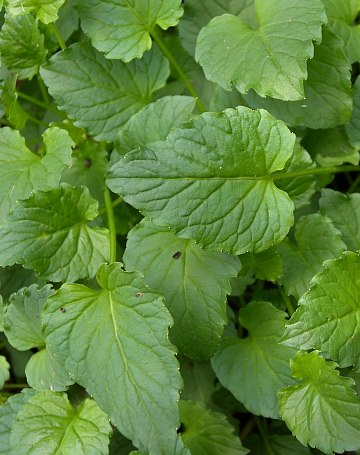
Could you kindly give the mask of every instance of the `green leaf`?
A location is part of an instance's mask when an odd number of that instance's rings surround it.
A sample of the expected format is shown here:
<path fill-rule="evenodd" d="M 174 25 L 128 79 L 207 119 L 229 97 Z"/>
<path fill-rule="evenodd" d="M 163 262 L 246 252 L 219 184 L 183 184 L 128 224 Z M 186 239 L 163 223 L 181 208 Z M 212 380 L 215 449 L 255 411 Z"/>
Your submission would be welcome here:
<path fill-rule="evenodd" d="M 18 291 L 20 288 L 29 286 L 34 283 L 43 284 L 42 281 L 37 279 L 33 271 L 25 269 L 22 267 L 17 265 L 11 266 L 13 267 L 0 268 L 0 293 L 6 303 L 10 297 L 13 293 Z"/>
<path fill-rule="evenodd" d="M 48 298 L 55 293 L 51 285 L 47 285 L 41 288 L 36 284 L 34 284 L 29 287 L 23 288 L 10 297 L 9 304 L 6 308 L 5 317 L 5 333 L 12 346 L 19 350 L 27 350 L 36 347 L 43 347 L 45 343 L 42 335 L 41 312 Z"/>
<path fill-rule="evenodd" d="M 302 144 L 321 166 L 337 166 L 346 163 L 350 163 L 356 166 L 359 162 L 359 153 L 358 149 L 352 146 L 349 141 L 345 128 L 344 126 L 326 130 L 309 130 L 303 140 Z"/>
<path fill-rule="evenodd" d="M 140 0 L 109 2 L 105 0 L 75 0 L 75 6 L 81 18 L 81 25 L 86 34 L 91 38 L 93 46 L 100 51 L 104 52 L 108 59 L 121 59 L 128 62 L 135 58 L 141 58 L 145 51 L 149 50 L 152 45 L 151 34 L 157 24 L 164 30 L 170 27 L 176 26 L 183 13 L 180 0 Z"/>
<path fill-rule="evenodd" d="M 259 436 L 252 435 L 245 441 L 250 450 L 252 454 L 266 454 L 269 446 L 270 447 L 274 455 L 312 455 L 312 453 L 308 447 L 304 447 L 301 443 L 291 435 L 287 435 L 269 434 L 265 441 Z"/>
<path fill-rule="evenodd" d="M 0 236 L 2 240 L 0 247 L 0 265 L 11 265 L 17 262 L 35 270 L 37 274 L 52 281 L 75 281 L 81 278 L 94 276 L 100 264 L 108 260 L 109 248 L 108 230 L 103 228 L 89 227 L 87 223 L 95 218 L 97 214 L 97 202 L 91 198 L 86 188 L 74 188 L 64 184 L 59 188 L 46 192 L 37 191 L 27 200 L 19 202 L 0 229 Z"/>
<path fill-rule="evenodd" d="M 357 341 L 360 336 L 360 331 L 358 320 L 360 309 L 359 295 L 360 277 L 360 255 L 352 252 L 345 252 L 340 259 L 326 261 L 322 272 L 318 273 L 312 280 L 312 285 L 309 291 L 305 293 L 299 301 L 299 307 L 292 316 L 287 326 L 283 339 L 284 344 L 302 349 L 320 349 L 325 356 L 338 361 L 340 367 L 355 365 L 356 370 L 360 368 L 360 347 Z"/>
<path fill-rule="evenodd" d="M 4 87 L 1 93 L 1 101 L 6 115 L 11 125 L 18 129 L 22 129 L 25 125 L 29 117 L 28 113 L 24 110 L 18 101 L 18 95 L 16 91 L 17 75 L 15 74 L 11 74 L 4 80 Z"/>
<path fill-rule="evenodd" d="M 336 0 L 323 0 L 323 2 L 328 19 L 328 28 L 331 30 L 343 40 L 345 52 L 350 62 L 353 63 L 360 60 L 360 25 L 356 24 L 356 20 L 360 10 L 360 4 L 359 0 L 343 0 L 341 3 Z"/>
<path fill-rule="evenodd" d="M 352 388 L 354 380 L 340 376 L 335 362 L 326 362 L 316 351 L 309 354 L 299 352 L 291 362 L 291 366 L 294 377 L 300 380 L 299 384 L 284 389 L 279 392 L 280 409 L 281 415 L 292 432 L 302 444 L 317 448 L 323 452 L 330 455 L 334 452 L 340 453 L 360 449 L 359 435 L 360 431 L 360 402 Z"/>
<path fill-rule="evenodd" d="M 240 263 L 237 257 L 226 254 L 202 250 L 193 240 L 180 239 L 166 228 L 158 227 L 146 219 L 130 231 L 123 259 L 127 270 L 137 270 L 143 273 L 145 281 L 150 288 L 160 292 L 165 296 L 165 302 L 174 320 L 174 325 L 170 331 L 170 338 L 180 351 L 189 357 L 204 360 L 210 358 L 218 347 L 227 320 L 226 313 L 226 295 L 230 293 L 230 279 L 236 276 L 240 268 Z"/>
<path fill-rule="evenodd" d="M 120 264 L 101 265 L 96 278 L 102 289 L 95 290 L 76 284 L 66 284 L 48 301 L 44 316 L 46 340 L 51 350 L 71 374 L 72 378 L 86 389 L 124 435 L 142 450 L 146 450 L 161 455 L 172 454 L 176 445 L 177 435 L 176 429 L 179 425 L 177 403 L 181 382 L 174 350 L 168 339 L 168 328 L 172 321 L 159 295 L 149 291 L 138 273 L 123 272 Z"/>
<path fill-rule="evenodd" d="M 234 433 L 234 428 L 229 424 L 224 415 L 208 410 L 199 404 L 194 402 L 180 400 L 179 405 L 182 424 L 184 428 L 182 435 L 183 440 L 185 444 L 190 450 L 192 455 L 245 455 L 249 451 L 242 446 L 240 440 Z"/>
<path fill-rule="evenodd" d="M 143 59 L 126 64 L 120 61 L 109 61 L 101 54 L 94 50 L 88 41 L 73 45 L 52 57 L 41 69 L 41 75 L 60 109 L 64 110 L 77 126 L 86 128 L 95 139 L 113 141 L 120 127 L 126 123 L 130 116 L 150 102 L 152 93 L 164 86 L 169 73 L 169 66 L 167 61 L 156 48 L 144 55 Z"/>
<path fill-rule="evenodd" d="M 37 393 L 36 391 L 26 388 L 20 393 L 12 396 L 8 398 L 7 402 L 0 407 L 0 453 L 5 454 L 10 454 L 10 436 L 16 416 L 19 411 L 31 397 L 35 396 Z"/>
<path fill-rule="evenodd" d="M 360 149 L 360 78 L 358 77 L 352 89 L 353 105 L 352 118 L 351 116 L 350 122 L 345 125 L 346 132 L 348 136 L 350 142 L 355 148 Z"/>
<path fill-rule="evenodd" d="M 219 349 L 212 360 L 212 365 L 217 376 L 222 385 L 228 389 L 239 401 L 245 405 L 250 412 L 267 417 L 278 418 L 278 407 L 277 394 L 279 389 L 293 383 L 290 372 L 289 361 L 294 355 L 297 350 L 283 346 L 279 343 L 285 328 L 286 313 L 277 309 L 271 304 L 267 302 L 252 302 L 239 312 L 239 318 L 240 324 L 249 331 L 249 336 L 243 339 L 231 337 L 223 339 Z"/>
<path fill-rule="evenodd" d="M 0 355 L 0 389 L 2 389 L 3 388 L 6 381 L 10 379 L 10 374 L 9 369 L 10 371 L 10 365 L 7 360 L 4 356 Z"/>
<path fill-rule="evenodd" d="M 183 389 L 181 393 L 181 399 L 195 401 L 207 408 L 215 408 L 214 404 L 212 400 L 212 396 L 216 389 L 215 385 L 216 381 L 216 376 L 211 366 L 210 362 L 201 362 L 183 358 L 181 364 L 180 370 L 184 383 Z"/>
<path fill-rule="evenodd" d="M 241 256 L 242 271 L 247 271 L 247 272 L 255 275 L 257 279 L 276 282 L 279 277 L 282 273 L 283 267 L 283 262 L 281 257 L 278 253 L 275 247 L 272 247 L 267 250 L 257 254 L 251 253 L 246 254 Z"/>
<path fill-rule="evenodd" d="M 86 399 L 75 411 L 65 394 L 59 394 L 51 392 L 42 392 L 31 398 L 27 402 L 18 412 L 11 434 L 10 442 L 12 455 L 30 455 L 36 446 L 36 452 L 49 455 L 56 454 L 69 454 L 88 455 L 86 454 L 102 455 L 107 453 L 111 428 L 105 413 L 101 411 L 93 400 Z"/>
<path fill-rule="evenodd" d="M 238 17 L 230 14 L 224 14 L 211 20 L 209 24 L 200 31 L 197 42 L 196 59 L 203 67 L 207 79 L 217 83 L 225 89 L 230 91 L 232 83 L 241 93 L 245 93 L 252 88 L 262 97 L 269 96 L 285 100 L 300 100 L 304 98 L 303 82 L 307 77 L 307 60 L 313 57 L 314 50 L 313 41 L 321 42 L 321 24 L 327 21 L 322 3 L 318 0 L 304 0 L 300 3 L 293 4 L 285 0 L 257 0 L 255 4 L 257 27 L 252 27 Z"/>
<path fill-rule="evenodd" d="M 323 42 L 315 48 L 314 58 L 308 62 L 308 77 L 304 84 L 305 98 L 299 101 L 286 102 L 269 98 L 263 99 L 257 96 L 255 92 L 250 92 L 245 98 L 249 106 L 255 108 L 264 108 L 277 118 L 281 119 L 291 126 L 304 126 L 315 129 L 322 128 L 331 128 L 346 123 L 350 120 L 352 111 L 352 104 L 350 74 L 351 67 L 343 51 L 343 42 L 333 34 L 325 29 L 323 33 Z"/>
<path fill-rule="evenodd" d="M 30 14 L 22 16 L 12 16 L 6 15 L 5 20 L 0 32 L 0 49 L 2 60 L 11 71 L 18 74 L 19 79 L 31 79 L 34 75 L 38 73 L 40 65 L 44 63 L 47 51 L 44 45 L 44 37 L 39 30 L 37 20 Z"/>
<path fill-rule="evenodd" d="M 139 209 L 143 214 L 153 217 L 156 224 L 171 226 L 180 237 L 193 238 L 210 249 L 239 254 L 251 251 L 260 252 L 281 241 L 288 231 L 293 221 L 293 205 L 287 194 L 277 188 L 272 181 L 271 174 L 282 169 L 292 154 L 295 139 L 283 123 L 276 120 L 265 111 L 255 111 L 240 106 L 236 110 L 228 109 L 221 113 L 206 113 L 196 117 L 183 128 L 170 133 L 167 141 L 156 143 L 153 147 L 132 151 L 110 169 L 107 182 L 110 189 L 123 197 L 125 201 Z"/>
<path fill-rule="evenodd" d="M 221 0 L 221 3 L 217 0 L 187 0 L 184 6 L 185 6 L 184 14 L 179 24 L 179 33 L 183 47 L 187 50 L 190 55 L 194 56 L 195 54 L 196 40 L 201 29 L 213 18 L 221 15 L 225 13 L 229 13 L 239 17 L 252 26 L 256 26 L 254 0 L 239 0 L 235 1 L 231 0 Z"/>
<path fill-rule="evenodd" d="M 30 15 L 27 13 L 34 12 L 37 18 L 46 24 L 53 22 L 57 19 L 58 15 L 58 11 L 63 4 L 65 0 L 7 0 L 6 4 L 9 14 L 17 16 L 26 14 L 26 17 Z"/>
<path fill-rule="evenodd" d="M 187 96 L 166 96 L 146 106 L 140 111 L 132 116 L 123 128 L 121 129 L 117 139 L 117 149 L 122 154 L 132 150 L 138 147 L 149 145 L 160 140 L 165 140 L 172 129 L 179 126 L 190 118 L 192 112 L 195 106 L 195 99 Z"/>
<path fill-rule="evenodd" d="M 3 299 L 0 293 L 0 332 L 3 332 L 4 330 L 4 317 L 5 309 Z"/>
<path fill-rule="evenodd" d="M 71 164 L 71 149 L 73 143 L 66 132 L 55 127 L 49 129 L 44 133 L 43 138 L 47 153 L 42 158 L 29 150 L 25 145 L 25 141 L 20 135 L 18 131 L 14 131 L 6 127 L 0 128 L 0 158 L 1 176 L 0 199 L 0 222 L 15 205 L 19 199 L 25 199 L 29 197 L 32 191 L 36 189 L 45 191 L 58 186 L 62 170 Z"/>
<path fill-rule="evenodd" d="M 349 250 L 355 251 L 360 250 L 360 193 L 349 194 L 345 194 L 329 189 L 322 189 L 321 196 L 319 203 L 321 212 L 332 220 L 337 229 L 341 232 L 343 241 L 345 242 Z"/>
<path fill-rule="evenodd" d="M 297 299 L 309 289 L 310 283 L 315 274 L 322 270 L 322 265 L 325 260 L 339 257 L 346 248 L 345 244 L 341 239 L 341 234 L 339 230 L 335 228 L 330 219 L 319 214 L 312 214 L 300 218 L 297 222 L 295 227 L 294 242 L 287 238 L 277 247 L 282 256 L 283 262 L 283 274 L 281 281 L 287 293 L 294 295 Z"/>

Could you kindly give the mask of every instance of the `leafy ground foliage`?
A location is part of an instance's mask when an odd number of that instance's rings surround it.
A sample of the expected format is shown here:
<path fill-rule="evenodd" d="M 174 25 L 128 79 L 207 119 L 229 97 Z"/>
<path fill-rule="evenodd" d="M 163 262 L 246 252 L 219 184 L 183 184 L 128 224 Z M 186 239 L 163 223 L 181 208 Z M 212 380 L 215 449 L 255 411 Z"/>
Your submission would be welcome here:
<path fill-rule="evenodd" d="M 0 67 L 0 339 L 0 454 L 125 455 L 302 455 L 360 452 L 360 230 L 360 78 L 359 0 L 8 0 L 1 6 Z"/>

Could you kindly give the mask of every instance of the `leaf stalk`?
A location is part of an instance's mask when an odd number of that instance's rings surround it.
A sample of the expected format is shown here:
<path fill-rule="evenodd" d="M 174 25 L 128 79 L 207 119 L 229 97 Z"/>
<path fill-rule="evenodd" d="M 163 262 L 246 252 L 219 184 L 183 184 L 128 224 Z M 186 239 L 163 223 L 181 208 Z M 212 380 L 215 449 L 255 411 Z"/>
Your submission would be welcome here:
<path fill-rule="evenodd" d="M 107 216 L 108 226 L 109 230 L 110 248 L 110 263 L 115 262 L 116 260 L 116 230 L 114 214 L 111 198 L 110 192 L 107 187 L 104 191 L 104 198 Z"/>

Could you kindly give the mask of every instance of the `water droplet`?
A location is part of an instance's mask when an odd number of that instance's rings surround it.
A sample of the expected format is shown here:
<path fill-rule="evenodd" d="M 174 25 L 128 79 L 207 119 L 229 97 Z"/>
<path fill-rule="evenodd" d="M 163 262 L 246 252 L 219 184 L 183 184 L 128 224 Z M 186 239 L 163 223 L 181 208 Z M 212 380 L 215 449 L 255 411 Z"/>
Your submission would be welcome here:
<path fill-rule="evenodd" d="M 220 166 L 219 169 L 220 171 L 222 168 L 222 166 Z"/>

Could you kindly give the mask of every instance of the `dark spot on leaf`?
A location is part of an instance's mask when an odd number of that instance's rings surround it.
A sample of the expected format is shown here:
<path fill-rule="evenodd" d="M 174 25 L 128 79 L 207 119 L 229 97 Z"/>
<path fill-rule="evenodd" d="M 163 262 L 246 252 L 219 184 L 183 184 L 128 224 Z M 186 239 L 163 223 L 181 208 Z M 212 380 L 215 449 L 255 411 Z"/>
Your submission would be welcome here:
<path fill-rule="evenodd" d="M 142 292 L 138 292 L 134 295 L 138 298 L 140 297 L 144 294 Z"/>
<path fill-rule="evenodd" d="M 179 252 L 178 250 L 172 257 L 172 258 L 177 260 L 178 259 L 180 258 L 181 254 L 180 250 Z"/>
<path fill-rule="evenodd" d="M 83 165 L 85 168 L 89 168 L 91 165 L 91 160 L 89 158 L 85 158 L 83 161 Z"/>
<path fill-rule="evenodd" d="M 63 307 L 61 307 L 60 310 L 62 313 L 65 313 L 66 311 L 67 310 Z"/>

